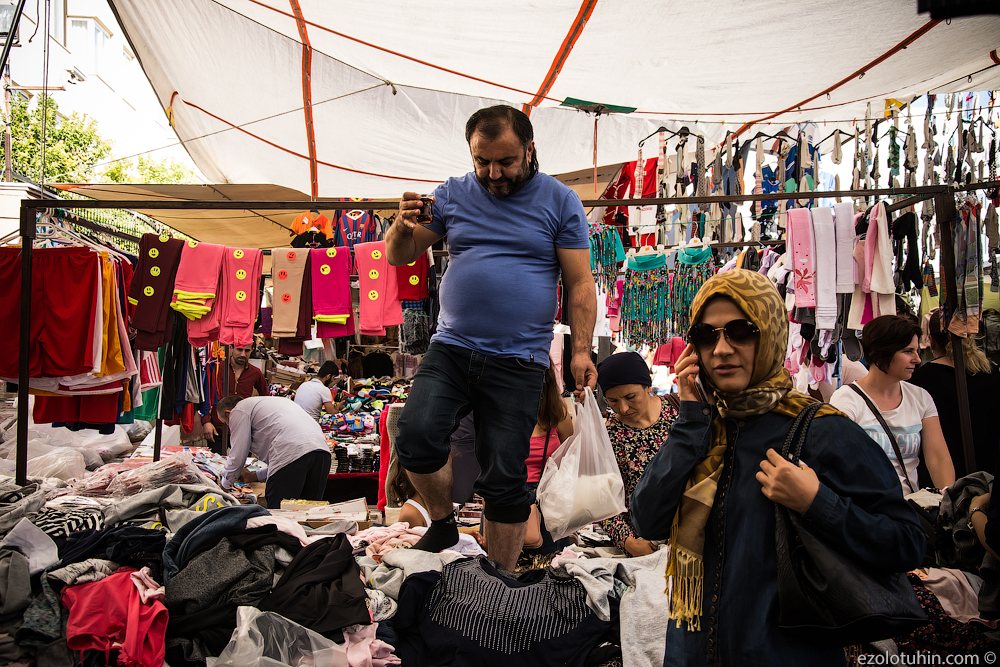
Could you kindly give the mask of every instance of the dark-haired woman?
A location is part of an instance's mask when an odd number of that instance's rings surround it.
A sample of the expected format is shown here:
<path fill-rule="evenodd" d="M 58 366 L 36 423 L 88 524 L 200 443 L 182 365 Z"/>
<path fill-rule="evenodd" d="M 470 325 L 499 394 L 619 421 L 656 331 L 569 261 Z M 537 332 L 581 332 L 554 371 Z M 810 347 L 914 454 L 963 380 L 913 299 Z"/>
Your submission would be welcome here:
<path fill-rule="evenodd" d="M 843 386 L 833 394 L 830 403 L 860 425 L 873 440 L 880 445 L 897 472 L 905 495 L 919 489 L 917 470 L 922 454 L 934 486 L 942 489 L 955 483 L 955 469 L 943 434 L 934 400 L 927 391 L 908 382 L 920 360 L 918 349 L 920 327 L 910 320 L 899 316 L 888 315 L 874 318 L 863 327 L 862 346 L 869 369 L 868 375 L 854 383 L 875 406 L 890 429 L 902 456 L 905 469 L 901 467 L 889 436 L 864 398 L 850 386 Z"/>
<path fill-rule="evenodd" d="M 954 464 L 956 479 L 978 470 L 994 473 L 1000 461 L 1000 433 L 995 425 L 995 411 L 1000 391 L 1000 371 L 977 346 L 974 337 L 962 338 L 962 353 L 966 375 L 976 467 L 971 470 L 966 468 L 956 387 L 954 352 L 948 331 L 942 326 L 941 310 L 931 313 L 929 325 L 930 348 L 934 356 L 933 360 L 920 366 L 914 371 L 911 383 L 926 390 L 931 395 L 938 410 L 942 430 Z"/>
<path fill-rule="evenodd" d="M 654 543 L 635 532 L 628 509 L 631 494 L 641 478 L 648 464 L 665 443 L 671 426 L 677 418 L 679 412 L 673 405 L 653 394 L 650 370 L 644 359 L 636 352 L 623 352 L 604 359 L 598 366 L 598 382 L 609 405 L 616 413 L 606 421 L 609 436 L 624 483 L 626 498 L 626 511 L 602 522 L 602 527 L 617 547 L 634 557 L 648 555 L 656 550 Z"/>
<path fill-rule="evenodd" d="M 527 481 L 530 490 L 536 489 L 544 468 L 544 457 L 550 455 L 573 434 L 573 422 L 566 405 L 562 398 L 555 373 L 550 362 L 549 367 L 545 370 L 538 419 L 531 436 L 529 456 L 527 460 L 528 476 Z"/>

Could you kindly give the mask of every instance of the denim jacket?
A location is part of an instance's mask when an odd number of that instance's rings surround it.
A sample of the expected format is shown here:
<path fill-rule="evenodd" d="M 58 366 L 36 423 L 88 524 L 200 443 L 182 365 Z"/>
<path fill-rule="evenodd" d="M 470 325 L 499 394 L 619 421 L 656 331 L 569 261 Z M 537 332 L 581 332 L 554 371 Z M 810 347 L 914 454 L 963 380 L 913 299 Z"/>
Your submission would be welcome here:
<path fill-rule="evenodd" d="M 721 665 L 844 665 L 844 649 L 811 645 L 778 627 L 774 502 L 765 497 L 755 476 L 770 447 L 779 452 L 793 420 L 771 411 L 762 415 L 726 420 L 728 442 L 722 475 L 705 533 L 703 607 L 700 632 L 692 632 L 673 621 L 667 621 L 664 665 L 706 666 Z M 927 544 L 915 511 L 904 500 L 897 476 L 882 450 L 854 423 L 841 416 L 826 416 L 813 420 L 800 458 L 818 474 L 821 489 L 803 517 L 826 544 L 870 567 L 900 573 L 919 566 Z M 710 444 L 710 422 L 718 414 L 712 405 L 685 401 L 665 444 L 651 461 L 631 497 L 632 521 L 637 533 L 649 539 L 667 539 L 681 494 L 694 466 L 705 456 Z"/>

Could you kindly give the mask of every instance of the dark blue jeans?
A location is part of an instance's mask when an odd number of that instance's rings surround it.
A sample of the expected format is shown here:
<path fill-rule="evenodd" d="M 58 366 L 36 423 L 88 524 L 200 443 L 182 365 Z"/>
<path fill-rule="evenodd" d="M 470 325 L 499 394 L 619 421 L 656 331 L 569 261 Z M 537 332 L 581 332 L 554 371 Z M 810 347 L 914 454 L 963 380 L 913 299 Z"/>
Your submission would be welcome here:
<path fill-rule="evenodd" d="M 433 341 L 419 367 L 400 419 L 395 449 L 405 470 L 420 474 L 434 473 L 446 465 L 450 452 L 450 436 L 470 410 L 475 412 L 476 457 L 482 471 L 473 489 L 484 498 L 486 519 L 500 523 L 517 523 L 525 521 L 529 514 L 532 497 L 526 486 L 530 437 L 537 420 L 543 382 L 544 366 L 515 358 L 492 357 L 470 349 Z"/>

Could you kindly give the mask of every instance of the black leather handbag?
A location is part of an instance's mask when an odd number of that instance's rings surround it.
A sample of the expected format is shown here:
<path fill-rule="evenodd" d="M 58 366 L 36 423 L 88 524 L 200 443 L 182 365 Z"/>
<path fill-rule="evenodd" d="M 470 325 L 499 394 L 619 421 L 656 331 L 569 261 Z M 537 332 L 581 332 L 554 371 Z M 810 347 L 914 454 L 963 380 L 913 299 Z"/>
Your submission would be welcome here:
<path fill-rule="evenodd" d="M 810 642 L 827 645 L 847 646 L 903 636 L 928 620 L 904 574 L 877 572 L 829 547 L 813 534 L 799 514 L 775 502 L 779 626 Z M 782 455 L 797 466 L 810 422 L 822 404 L 816 402 L 803 410 L 795 420 L 784 443 Z"/>

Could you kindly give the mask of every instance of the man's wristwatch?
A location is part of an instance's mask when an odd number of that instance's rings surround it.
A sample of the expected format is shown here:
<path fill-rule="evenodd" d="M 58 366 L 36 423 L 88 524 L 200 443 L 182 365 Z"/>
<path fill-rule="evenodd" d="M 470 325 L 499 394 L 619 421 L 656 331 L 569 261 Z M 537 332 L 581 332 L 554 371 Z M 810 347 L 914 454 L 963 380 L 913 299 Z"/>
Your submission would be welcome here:
<path fill-rule="evenodd" d="M 969 517 L 968 526 L 970 530 L 974 530 L 974 526 L 972 520 L 973 515 L 978 512 L 982 512 L 984 515 L 988 512 L 984 507 L 980 506 L 970 508 L 969 513 Z"/>

